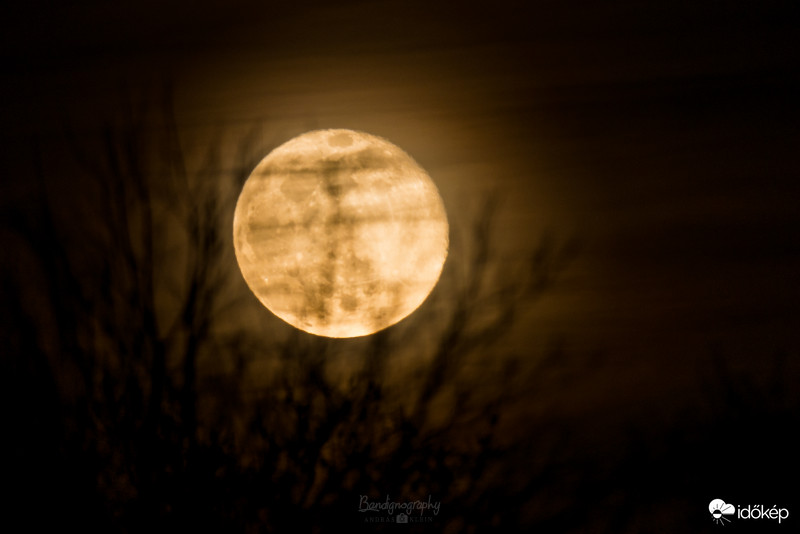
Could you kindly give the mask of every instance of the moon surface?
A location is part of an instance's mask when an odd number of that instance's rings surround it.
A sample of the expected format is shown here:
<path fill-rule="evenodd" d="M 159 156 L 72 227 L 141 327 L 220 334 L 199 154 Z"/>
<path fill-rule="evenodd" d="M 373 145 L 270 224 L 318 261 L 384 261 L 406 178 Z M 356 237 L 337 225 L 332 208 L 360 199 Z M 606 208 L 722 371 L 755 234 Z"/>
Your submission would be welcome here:
<path fill-rule="evenodd" d="M 234 212 L 234 243 L 237 260 L 246 282 L 263 305 L 289 324 L 315 335 L 340 338 L 369 335 L 397 323 L 418 308 L 436 285 L 448 252 L 449 230 L 444 204 L 432 179 L 408 154 L 384 139 L 366 133 L 342 129 L 308 131 L 276 148 L 257 165 L 243 187 Z"/>

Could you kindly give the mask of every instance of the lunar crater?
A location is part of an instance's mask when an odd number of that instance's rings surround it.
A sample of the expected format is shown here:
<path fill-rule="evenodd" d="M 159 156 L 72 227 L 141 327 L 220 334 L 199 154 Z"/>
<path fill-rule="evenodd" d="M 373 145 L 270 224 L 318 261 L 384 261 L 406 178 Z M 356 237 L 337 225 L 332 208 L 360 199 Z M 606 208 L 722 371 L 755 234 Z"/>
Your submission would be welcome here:
<path fill-rule="evenodd" d="M 435 185 L 410 156 L 384 139 L 351 130 L 319 130 L 300 135 L 277 148 L 260 162 L 245 184 L 238 200 L 234 220 L 234 243 L 237 259 L 246 282 L 264 305 L 284 321 L 313 334 L 331 337 L 351 337 L 367 335 L 399 322 L 419 307 L 438 281 L 448 250 L 448 224 L 444 207 Z"/>

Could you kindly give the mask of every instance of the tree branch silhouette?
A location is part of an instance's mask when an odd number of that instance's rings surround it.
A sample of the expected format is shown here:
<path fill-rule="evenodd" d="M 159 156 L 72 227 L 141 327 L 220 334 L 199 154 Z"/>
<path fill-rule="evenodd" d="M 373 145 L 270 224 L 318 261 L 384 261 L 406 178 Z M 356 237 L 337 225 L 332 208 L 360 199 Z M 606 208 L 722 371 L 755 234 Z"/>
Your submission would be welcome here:
<path fill-rule="evenodd" d="M 501 519 L 518 520 L 518 510 L 502 511 L 498 503 L 509 498 L 521 508 L 538 487 L 503 488 L 509 464 L 531 452 L 499 443 L 495 436 L 504 412 L 521 392 L 515 385 L 513 355 L 504 354 L 500 341 L 516 326 L 519 308 L 533 302 L 551 287 L 574 254 L 574 245 L 547 238 L 522 262 L 502 262 L 492 247 L 499 197 L 490 194 L 461 240 L 469 242 L 467 261 L 451 261 L 441 286 L 415 318 L 366 339 L 346 341 L 320 338 L 274 326 L 260 330 L 227 319 L 254 304 L 236 269 L 224 229 L 229 227 L 236 196 L 251 166 L 257 136 L 245 136 L 232 166 L 224 162 L 219 142 L 213 142 L 200 161 L 187 161 L 168 96 L 156 110 L 130 104 L 125 115 L 105 122 L 98 139 L 66 131 L 66 142 L 80 168 L 71 178 L 86 198 L 87 212 L 74 214 L 49 192 L 53 181 L 42 164 L 47 158 L 35 144 L 33 157 L 44 200 L 35 217 L 17 217 L 14 230 L 29 241 L 48 286 L 39 289 L 57 323 L 49 354 L 40 354 L 35 373 L 45 375 L 52 364 L 51 403 L 61 406 L 59 445 L 87 476 L 82 495 L 92 495 L 99 526 L 125 532 L 143 531 L 150 525 L 276 531 L 358 523 L 358 496 L 391 494 L 411 499 L 432 495 L 450 507 L 447 524 L 496 525 Z M 498 361 L 488 377 L 465 377 L 461 368 L 483 352 Z M 19 324 L 20 352 L 32 351 L 43 327 L 36 317 Z M 407 361 L 405 379 L 393 370 L 398 361 Z M 252 380 L 259 365 L 266 366 L 255 387 Z M 416 357 L 407 359 L 410 343 L 417 342 Z"/>

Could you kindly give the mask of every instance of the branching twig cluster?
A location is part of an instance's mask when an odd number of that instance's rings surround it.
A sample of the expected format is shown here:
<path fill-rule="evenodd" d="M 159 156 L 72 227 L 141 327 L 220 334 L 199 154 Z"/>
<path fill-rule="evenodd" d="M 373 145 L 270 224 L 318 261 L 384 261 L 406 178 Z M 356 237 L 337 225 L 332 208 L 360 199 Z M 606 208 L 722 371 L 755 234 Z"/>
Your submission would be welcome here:
<path fill-rule="evenodd" d="M 431 495 L 450 508 L 447 522 L 457 525 L 500 524 L 500 519 L 515 521 L 534 486 L 503 488 L 510 462 L 529 453 L 499 444 L 492 435 L 515 393 L 513 364 L 496 345 L 514 327 L 519 307 L 547 291 L 572 251 L 547 240 L 522 264 L 498 262 L 492 247 L 497 200 L 490 196 L 464 238 L 470 240 L 469 259 L 455 265 L 426 313 L 436 315 L 350 343 L 293 333 L 284 336 L 244 329 L 223 331 L 218 324 L 247 303 L 224 235 L 235 199 L 224 191 L 236 191 L 246 175 L 247 159 L 216 181 L 189 169 L 168 104 L 155 124 L 147 110 L 130 108 L 130 115 L 104 125 L 100 139 L 87 140 L 67 135 L 80 169 L 75 179 L 86 192 L 89 211 L 78 216 L 61 210 L 49 189 L 52 178 L 41 165 L 38 175 L 47 202 L 34 219 L 18 217 L 18 232 L 27 237 L 47 285 L 38 289 L 57 325 L 46 351 L 35 342 L 42 328 L 33 317 L 19 326 L 20 352 L 38 353 L 36 366 L 51 373 L 50 402 L 60 410 L 58 442 L 62 455 L 79 465 L 90 504 L 103 512 L 97 521 L 121 530 L 137 531 L 149 524 L 214 525 L 226 531 L 260 527 L 271 532 L 320 525 L 320 516 L 357 523 L 358 495 L 424 498 Z M 426 339 L 406 376 L 412 385 L 404 388 L 390 367 L 416 338 Z M 497 362 L 480 381 L 462 376 L 461 368 L 489 353 Z M 264 361 L 272 367 L 255 388 L 245 386 L 249 375 Z M 200 169 L 220 168 L 221 154 L 212 145 Z M 344 378 L 332 378 L 331 363 L 349 361 Z M 227 189 L 218 187 L 221 178 L 235 184 Z M 210 370 L 208 361 L 228 362 Z M 37 151 L 33 157 L 40 164 L 46 159 Z M 503 498 L 515 505 L 501 508 Z"/>

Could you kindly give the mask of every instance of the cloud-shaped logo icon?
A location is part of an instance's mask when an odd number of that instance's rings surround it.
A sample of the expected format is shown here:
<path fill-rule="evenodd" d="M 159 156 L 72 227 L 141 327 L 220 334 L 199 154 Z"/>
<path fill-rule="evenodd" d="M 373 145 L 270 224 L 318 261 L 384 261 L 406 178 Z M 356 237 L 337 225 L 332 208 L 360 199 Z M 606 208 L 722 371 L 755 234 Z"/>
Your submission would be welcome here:
<path fill-rule="evenodd" d="M 730 519 L 723 516 L 734 515 L 736 510 L 734 505 L 725 503 L 722 499 L 714 499 L 709 504 L 709 511 L 713 518 L 714 522 L 721 524 L 725 522 L 730 522 Z"/>

